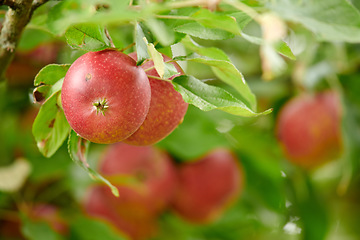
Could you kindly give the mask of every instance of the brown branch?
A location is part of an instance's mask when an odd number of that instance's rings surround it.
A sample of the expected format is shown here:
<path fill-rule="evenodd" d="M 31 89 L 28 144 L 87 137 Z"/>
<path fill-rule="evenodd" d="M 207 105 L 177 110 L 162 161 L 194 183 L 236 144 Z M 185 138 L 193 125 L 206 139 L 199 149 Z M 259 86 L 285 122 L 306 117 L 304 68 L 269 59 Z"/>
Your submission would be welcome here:
<path fill-rule="evenodd" d="M 25 27 L 29 22 L 34 10 L 49 0 L 0 0 L 0 5 L 5 5 L 10 6 L 6 13 L 0 35 L 0 82 L 4 80 L 6 71 L 14 56 L 15 51 L 19 41 L 22 33 Z"/>
<path fill-rule="evenodd" d="M 0 6 L 3 5 L 9 6 L 9 7 L 13 9 L 17 9 L 19 6 L 19 2 L 18 4 L 16 0 L 0 0 Z"/>
<path fill-rule="evenodd" d="M 32 6 L 32 11 L 36 10 L 37 8 L 49 1 L 50 0 L 34 0 Z"/>

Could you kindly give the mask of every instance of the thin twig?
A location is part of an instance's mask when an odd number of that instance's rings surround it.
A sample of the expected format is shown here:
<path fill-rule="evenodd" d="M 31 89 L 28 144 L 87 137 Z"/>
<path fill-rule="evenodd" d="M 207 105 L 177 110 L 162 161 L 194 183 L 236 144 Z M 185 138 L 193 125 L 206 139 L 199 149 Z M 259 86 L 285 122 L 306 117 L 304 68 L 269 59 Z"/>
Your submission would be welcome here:
<path fill-rule="evenodd" d="M 104 31 L 106 36 L 110 42 L 110 44 L 112 48 L 116 48 L 114 43 L 111 37 L 107 28 L 104 28 Z"/>

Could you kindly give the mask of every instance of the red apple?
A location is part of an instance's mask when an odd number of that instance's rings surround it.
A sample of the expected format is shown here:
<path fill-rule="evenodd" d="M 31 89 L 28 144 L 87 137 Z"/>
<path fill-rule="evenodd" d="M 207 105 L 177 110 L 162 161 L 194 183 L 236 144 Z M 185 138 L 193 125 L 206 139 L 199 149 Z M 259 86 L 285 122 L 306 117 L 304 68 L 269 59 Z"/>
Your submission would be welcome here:
<path fill-rule="evenodd" d="M 173 210 L 186 220 L 196 223 L 207 223 L 216 220 L 231 202 L 234 201 L 241 191 L 243 184 L 243 174 L 239 167 L 239 163 L 235 155 L 226 149 L 219 148 L 212 151 L 202 158 L 192 162 L 181 165 L 178 170 L 179 182 L 177 191 L 173 200 Z"/>
<path fill-rule="evenodd" d="M 337 93 L 333 91 L 326 91 L 315 95 L 303 94 L 294 98 L 287 103 L 285 105 L 280 112 L 277 122 L 277 136 L 288 160 L 302 167 L 309 169 L 316 167 L 326 162 L 339 156 L 342 148 L 341 125 L 341 106 L 339 97 Z"/>
<path fill-rule="evenodd" d="M 128 137 L 136 131 L 144 121 L 149 110 L 151 94 L 149 82 L 144 70 L 140 67 L 136 67 L 136 62 L 125 54 L 115 50 L 105 50 L 97 52 L 88 52 L 76 60 L 71 66 L 66 75 L 63 83 L 61 96 L 62 104 L 66 118 L 74 131 L 82 137 L 96 143 L 113 143 L 121 141 Z"/>
<path fill-rule="evenodd" d="M 120 194 L 119 198 L 112 195 L 108 187 L 102 186 L 97 186 L 89 192 L 95 192 L 91 193 L 86 197 L 85 206 L 88 213 L 95 216 L 102 217 L 113 223 L 117 227 L 131 236 L 135 239 L 140 239 L 153 233 L 155 228 L 155 219 L 168 205 L 172 197 L 177 183 L 175 169 L 169 156 L 165 153 L 151 146 L 144 146 L 142 147 L 129 145 L 122 143 L 117 143 L 109 147 L 100 163 L 99 172 L 113 183 L 116 184 L 116 178 L 126 174 L 132 176 L 139 181 L 136 188 L 132 186 L 117 185 Z"/>
<path fill-rule="evenodd" d="M 187 110 L 188 104 L 183 99 L 180 93 L 175 90 L 170 82 L 168 82 L 153 78 L 150 76 L 160 77 L 155 69 L 153 61 L 148 61 L 141 66 L 145 69 L 153 68 L 146 72 L 149 78 L 151 89 L 151 97 L 150 108 L 145 120 L 138 130 L 123 142 L 134 145 L 151 145 L 161 140 L 171 133 L 182 121 Z M 180 66 L 175 62 L 171 62 L 175 67 L 179 73 L 171 78 L 170 80 L 177 76 L 184 74 Z M 128 55 L 136 60 L 137 60 L 136 52 Z M 163 54 L 164 61 L 172 60 Z"/>

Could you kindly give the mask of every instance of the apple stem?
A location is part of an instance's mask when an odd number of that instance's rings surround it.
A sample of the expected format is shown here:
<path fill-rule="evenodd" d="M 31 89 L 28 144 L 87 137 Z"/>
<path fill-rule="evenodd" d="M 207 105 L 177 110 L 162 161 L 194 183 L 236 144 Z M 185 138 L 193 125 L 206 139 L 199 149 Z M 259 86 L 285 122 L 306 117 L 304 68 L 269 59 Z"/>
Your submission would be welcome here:
<path fill-rule="evenodd" d="M 106 108 L 107 110 L 109 106 L 108 107 L 106 99 L 103 99 L 98 101 L 94 103 L 93 104 L 94 108 L 95 107 L 97 115 L 100 111 L 104 117 L 105 115 Z"/>

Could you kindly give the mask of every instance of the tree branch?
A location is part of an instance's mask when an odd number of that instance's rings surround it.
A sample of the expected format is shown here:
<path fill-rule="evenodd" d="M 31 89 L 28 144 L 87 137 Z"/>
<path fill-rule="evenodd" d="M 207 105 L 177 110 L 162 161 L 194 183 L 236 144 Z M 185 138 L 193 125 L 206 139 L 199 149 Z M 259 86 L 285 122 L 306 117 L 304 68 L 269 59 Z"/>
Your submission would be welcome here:
<path fill-rule="evenodd" d="M 9 6 L 9 7 L 13 9 L 17 9 L 19 7 L 19 3 L 16 2 L 16 0 L 0 0 L 0 6 L 3 5 Z"/>
<path fill-rule="evenodd" d="M 37 8 L 49 1 L 50 0 L 34 0 L 32 6 L 32 11 L 36 10 Z"/>
<path fill-rule="evenodd" d="M 0 5 L 5 5 L 10 6 L 6 13 L 0 35 L 0 82 L 5 80 L 5 76 L 6 70 L 11 62 L 14 56 L 14 54 L 22 33 L 25 27 L 29 22 L 34 10 L 49 0 L 0 0 Z"/>

